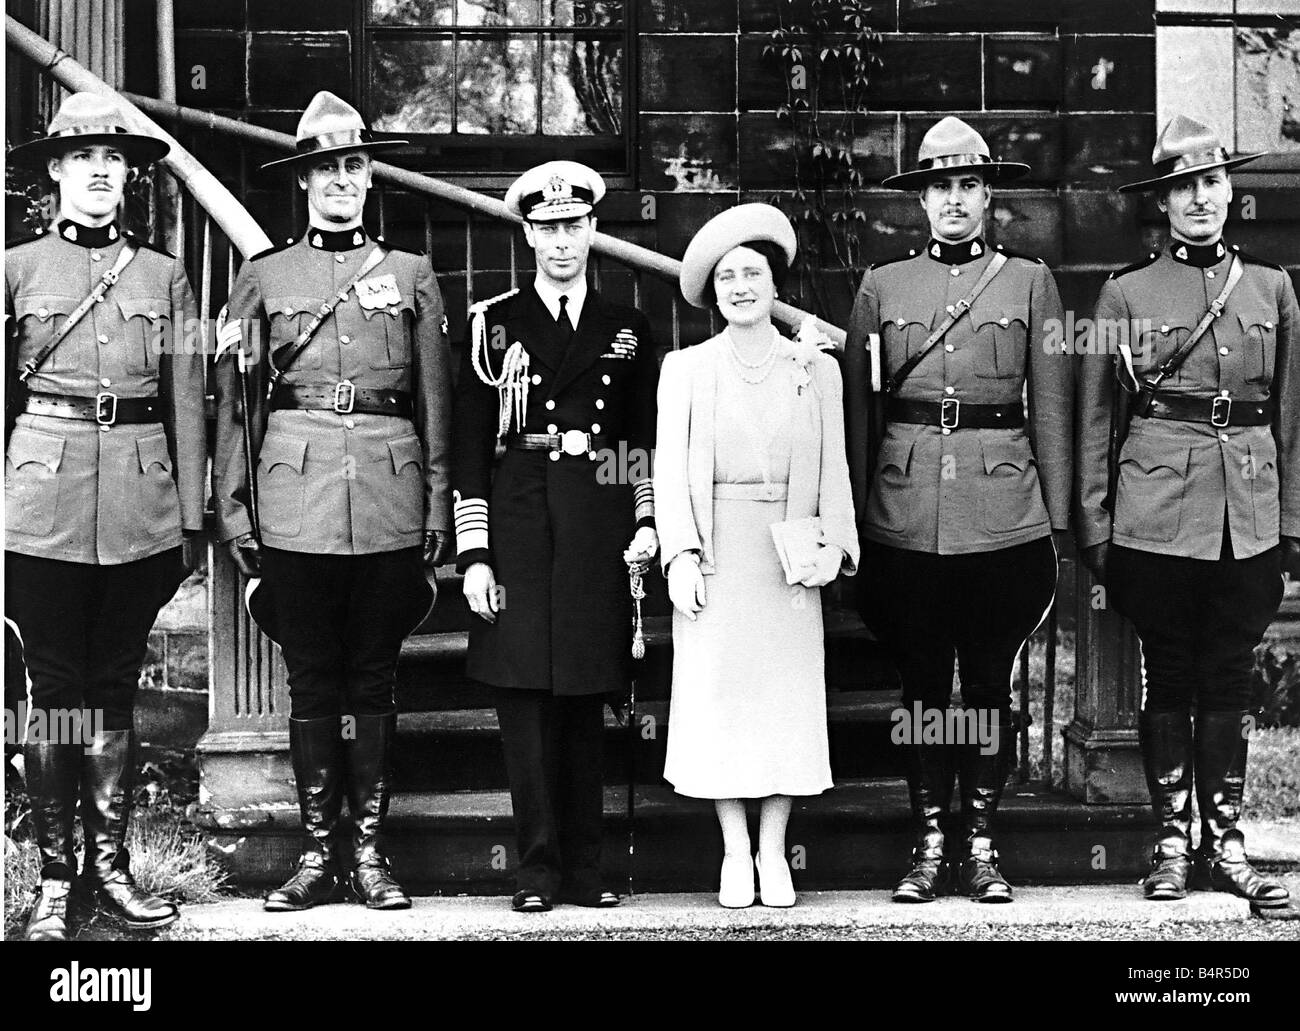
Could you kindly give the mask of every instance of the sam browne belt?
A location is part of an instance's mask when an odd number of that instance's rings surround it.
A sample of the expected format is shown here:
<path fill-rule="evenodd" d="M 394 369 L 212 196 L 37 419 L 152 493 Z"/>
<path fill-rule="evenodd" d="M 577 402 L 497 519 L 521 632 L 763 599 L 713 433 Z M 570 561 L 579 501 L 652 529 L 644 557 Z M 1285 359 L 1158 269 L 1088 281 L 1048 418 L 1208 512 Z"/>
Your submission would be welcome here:
<path fill-rule="evenodd" d="M 891 396 L 886 405 L 886 420 L 892 422 L 937 426 L 949 430 L 963 428 L 1022 428 L 1025 423 L 1023 407 L 1019 401 L 1002 404 L 973 404 L 952 397 L 936 402 L 904 400 Z"/>
<path fill-rule="evenodd" d="M 102 426 L 118 424 L 146 424 L 162 422 L 162 407 L 158 397 L 130 398 L 121 397 L 109 391 L 101 391 L 93 396 L 67 395 L 37 392 L 27 394 L 24 411 L 28 414 L 96 423 Z"/>
<path fill-rule="evenodd" d="M 1272 424 L 1274 405 L 1272 400 L 1251 400 L 1222 397 L 1209 398 L 1165 395 L 1153 397 L 1145 412 L 1134 412 L 1135 417 L 1203 423 L 1219 428 L 1234 426 L 1260 426 Z"/>
<path fill-rule="evenodd" d="M 272 410 L 304 410 L 331 411 L 341 414 L 373 414 L 407 418 L 413 418 L 413 405 L 411 395 L 405 391 L 382 389 L 358 388 L 348 379 L 331 386 L 281 385 L 273 397 Z"/>

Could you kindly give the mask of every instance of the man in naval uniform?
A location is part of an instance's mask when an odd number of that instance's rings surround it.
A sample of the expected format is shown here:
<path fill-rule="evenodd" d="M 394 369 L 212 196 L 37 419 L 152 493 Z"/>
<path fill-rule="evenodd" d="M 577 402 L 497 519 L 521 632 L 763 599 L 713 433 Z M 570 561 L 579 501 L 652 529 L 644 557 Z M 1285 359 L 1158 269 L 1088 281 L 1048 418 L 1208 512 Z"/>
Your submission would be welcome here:
<path fill-rule="evenodd" d="M 845 357 L 850 463 L 863 546 L 859 610 L 899 667 L 904 711 L 947 712 L 957 657 L 965 716 L 959 740 L 928 741 L 914 719 L 902 747 L 916 836 L 911 869 L 894 889 L 895 902 L 930 902 L 946 885 L 945 827 L 955 771 L 959 777 L 963 827 L 958 848 L 951 850 L 961 892 L 981 902 L 1009 902 L 1012 891 L 998 869 L 992 823 L 1014 755 L 1010 682 L 1016 656 L 1053 601 L 1057 568 L 1052 536 L 1068 529 L 1072 450 L 1072 360 L 1058 341 L 1064 315 L 1054 278 L 1044 262 L 988 246 L 983 235 L 992 186 L 1027 173 L 1026 165 L 993 160 L 984 139 L 962 120 L 947 116 L 924 135 L 916 169 L 887 179 L 884 186 L 917 191 L 933 235 L 924 250 L 876 265 L 864 275 L 851 318 Z"/>
<path fill-rule="evenodd" d="M 389 755 L 395 732 L 394 677 L 402 640 L 421 622 L 433 599 L 424 568 L 438 565 L 449 542 L 449 360 L 443 304 L 429 259 L 370 237 L 361 219 L 371 180 L 371 153 L 404 141 L 372 142 L 357 111 L 328 92 L 315 95 L 297 127 L 297 154 L 267 165 L 291 168 L 306 194 L 309 226 L 301 237 L 245 263 L 231 292 L 222 345 L 240 349 L 249 371 L 258 526 L 253 523 L 236 359 L 218 361 L 219 422 L 213 481 L 221 536 L 245 576 L 263 576 L 250 607 L 264 630 L 281 645 L 290 687 L 290 748 L 307 843 L 294 876 L 266 897 L 267 910 L 300 910 L 330 898 L 338 880 L 336 830 L 345 793 L 353 816 L 351 887 L 371 909 L 406 908 L 411 902 L 390 872 L 379 842 L 389 798 Z"/>
<path fill-rule="evenodd" d="M 73 823 L 79 799 L 86 848 L 82 878 L 109 910 L 133 928 L 156 929 L 177 919 L 176 906 L 135 886 L 125 843 L 133 803 L 134 757 L 133 704 L 149 630 L 192 564 L 193 541 L 203 526 L 205 455 L 202 358 L 195 302 L 181 261 L 121 228 L 116 219 L 130 167 L 144 167 L 167 154 L 167 143 L 132 132 L 116 102 L 87 92 L 65 99 L 44 138 L 12 149 L 10 158 L 44 165 L 58 190 L 59 221 L 45 233 L 7 248 L 5 267 L 7 398 L 5 485 L 6 515 L 6 614 L 20 636 L 31 684 L 31 709 L 25 751 L 26 784 L 42 866 L 40 888 L 26 930 L 28 940 L 63 940 L 67 932 L 67 902 L 74 862 Z M 51 733 L 61 712 L 86 717 L 76 741 Z"/>
<path fill-rule="evenodd" d="M 1276 612 L 1283 590 L 1282 570 L 1300 576 L 1300 318 L 1294 288 L 1285 271 L 1225 243 L 1223 230 L 1233 196 L 1228 170 L 1260 155 L 1230 158 L 1212 128 L 1178 114 L 1158 134 L 1151 176 L 1120 190 L 1153 192 L 1170 225 L 1170 240 L 1161 250 L 1110 277 L 1102 289 L 1095 314 L 1095 339 L 1080 371 L 1077 532 L 1083 560 L 1108 587 L 1112 605 L 1132 621 L 1141 640 L 1145 683 L 1139 726 L 1143 759 L 1159 830 L 1144 893 L 1153 901 L 1184 898 L 1191 868 L 1191 796 L 1194 782 L 1202 821 L 1194 886 L 1229 891 L 1268 907 L 1287 905 L 1288 891 L 1250 866 L 1239 828 L 1251 718 L 1253 652 Z M 1132 412 L 1125 438 L 1122 409 Z"/>
<path fill-rule="evenodd" d="M 494 686 L 513 804 L 518 850 L 516 910 L 548 911 L 556 899 L 588 906 L 617 906 L 619 899 L 600 880 L 603 704 L 626 690 L 630 678 L 631 608 L 627 562 L 648 562 L 657 552 L 649 462 L 653 448 L 658 362 L 647 321 L 639 311 L 603 298 L 586 283 L 586 267 L 596 223 L 592 211 L 606 189 L 599 175 L 577 162 L 547 162 L 521 176 L 506 193 L 506 206 L 524 221 L 524 233 L 536 256 L 536 278 L 526 287 L 472 306 L 471 338 L 458 383 L 455 420 L 455 509 L 458 568 L 465 572 L 464 590 L 473 613 L 467 669 L 473 678 Z M 499 442 L 505 449 L 497 464 L 493 459 Z"/>

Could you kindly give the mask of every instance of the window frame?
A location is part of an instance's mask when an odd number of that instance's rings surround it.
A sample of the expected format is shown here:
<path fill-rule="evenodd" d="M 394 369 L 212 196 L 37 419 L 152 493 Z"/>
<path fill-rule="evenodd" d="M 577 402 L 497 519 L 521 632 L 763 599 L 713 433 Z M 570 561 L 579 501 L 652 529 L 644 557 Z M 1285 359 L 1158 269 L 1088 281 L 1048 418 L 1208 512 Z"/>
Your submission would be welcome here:
<path fill-rule="evenodd" d="M 573 36 L 580 39 L 609 37 L 613 32 L 621 32 L 624 56 L 623 131 L 619 140 L 620 166 L 601 169 L 602 157 L 616 152 L 610 136 L 548 136 L 541 133 L 521 135 L 397 132 L 375 132 L 375 139 L 409 139 L 414 152 L 393 151 L 382 155 L 385 161 L 450 180 L 469 180 L 486 189 L 505 189 L 529 166 L 553 158 L 566 158 L 593 165 L 611 189 L 631 188 L 636 181 L 638 152 L 636 143 L 637 93 L 639 70 L 637 64 L 638 0 L 624 0 L 623 23 L 620 27 L 561 27 L 532 24 L 465 28 L 454 26 L 373 26 L 369 19 L 370 3 L 364 1 L 355 5 L 353 32 L 359 54 L 353 64 L 354 92 L 368 121 L 372 107 L 372 44 L 375 39 L 451 38 L 455 46 L 455 39 L 526 34 L 541 40 L 549 36 Z M 538 157 L 520 162 L 518 170 L 480 169 L 451 166 L 438 160 L 436 153 L 494 146 L 507 153 L 538 152 Z"/>

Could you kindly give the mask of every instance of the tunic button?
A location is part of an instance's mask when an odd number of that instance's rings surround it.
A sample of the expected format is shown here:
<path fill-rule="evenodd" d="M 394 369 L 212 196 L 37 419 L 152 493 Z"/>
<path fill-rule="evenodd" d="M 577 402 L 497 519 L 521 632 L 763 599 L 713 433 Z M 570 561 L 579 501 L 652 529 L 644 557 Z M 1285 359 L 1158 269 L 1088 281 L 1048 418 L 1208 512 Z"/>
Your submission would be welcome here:
<path fill-rule="evenodd" d="M 954 266 L 950 271 L 950 276 L 956 277 L 960 275 L 960 269 Z"/>
<path fill-rule="evenodd" d="M 560 456 L 560 451 L 554 450 L 550 452 L 549 457 L 551 461 L 558 461 Z"/>
<path fill-rule="evenodd" d="M 591 427 L 591 432 L 594 434 L 600 434 L 601 430 L 600 424 L 594 422 Z"/>
<path fill-rule="evenodd" d="M 1207 270 L 1206 274 L 1207 278 L 1211 279 L 1215 278 L 1215 272 L 1212 270 Z"/>
<path fill-rule="evenodd" d="M 611 377 L 607 374 L 602 376 L 602 383 L 605 385 L 611 385 Z"/>
<path fill-rule="evenodd" d="M 901 329 L 906 325 L 906 321 L 902 318 L 897 318 L 896 323 L 897 327 Z"/>
<path fill-rule="evenodd" d="M 548 410 L 555 410 L 556 405 L 554 400 L 547 400 L 545 403 L 545 408 Z"/>
<path fill-rule="evenodd" d="M 107 433 L 110 429 L 110 425 L 100 425 L 99 428 L 100 432 Z"/>
<path fill-rule="evenodd" d="M 344 345 L 349 344 L 351 341 L 350 335 L 342 334 L 339 337 L 339 342 Z"/>
<path fill-rule="evenodd" d="M 294 310 L 290 307 L 286 307 L 283 309 L 283 313 L 286 317 L 292 315 L 293 311 Z"/>
<path fill-rule="evenodd" d="M 953 314 L 955 311 L 955 305 L 947 305 L 946 310 L 949 314 Z"/>
<path fill-rule="evenodd" d="M 947 386 L 945 389 L 945 394 L 951 395 L 955 394 L 955 388 L 951 386 Z"/>
<path fill-rule="evenodd" d="M 1271 330 L 1273 327 L 1273 323 L 1269 320 L 1264 321 L 1264 327 Z"/>
<path fill-rule="evenodd" d="M 942 428 L 941 431 L 942 435 L 951 435 L 951 429 L 947 428 Z"/>
<path fill-rule="evenodd" d="M 557 424 L 548 424 L 547 429 L 548 434 L 554 434 L 558 432 L 558 428 Z"/>
<path fill-rule="evenodd" d="M 605 402 L 601 399 L 597 399 L 595 402 L 595 406 L 598 410 L 602 410 L 605 406 Z"/>
<path fill-rule="evenodd" d="M 158 319 L 158 313 L 154 310 L 150 310 L 147 314 L 150 319 Z"/>
<path fill-rule="evenodd" d="M 1229 349 L 1226 347 L 1221 347 L 1219 350 L 1220 355 L 1227 356 L 1229 353 Z"/>
<path fill-rule="evenodd" d="M 1219 435 L 1222 442 L 1229 442 L 1229 434 L 1223 433 Z"/>
<path fill-rule="evenodd" d="M 1225 397 L 1225 398 L 1230 396 L 1230 391 L 1227 389 L 1222 389 L 1220 392 L 1220 396 Z"/>
<path fill-rule="evenodd" d="M 342 254 L 336 254 L 335 257 L 336 262 L 342 264 L 346 260 Z"/>
<path fill-rule="evenodd" d="M 355 424 L 354 420 L 350 419 L 346 419 L 344 423 L 346 429 L 355 429 Z"/>
<path fill-rule="evenodd" d="M 1168 333 L 1170 331 L 1170 327 L 1166 324 L 1165 324 L 1160 327 L 1160 332 L 1164 333 Z"/>
<path fill-rule="evenodd" d="M 101 345 L 105 345 L 109 343 L 109 336 L 101 334 L 97 337 L 98 341 Z"/>
<path fill-rule="evenodd" d="M 541 382 L 541 376 L 535 373 L 531 378 L 531 383 L 534 385 L 539 385 Z"/>
<path fill-rule="evenodd" d="M 47 317 L 49 313 L 49 309 L 42 307 L 37 310 L 38 317 L 43 318 Z"/>
<path fill-rule="evenodd" d="M 111 386 L 111 380 L 108 378 L 101 378 L 100 382 L 101 386 L 106 387 Z"/>
<path fill-rule="evenodd" d="M 999 324 L 1004 327 L 1009 326 L 1009 320 L 1006 316 L 999 319 Z"/>
<path fill-rule="evenodd" d="M 951 344 L 945 344 L 945 351 L 950 353 L 954 351 L 954 346 Z"/>
<path fill-rule="evenodd" d="M 92 250 L 90 254 L 91 261 L 98 261 L 102 260 L 102 256 L 100 252 L 96 250 Z"/>

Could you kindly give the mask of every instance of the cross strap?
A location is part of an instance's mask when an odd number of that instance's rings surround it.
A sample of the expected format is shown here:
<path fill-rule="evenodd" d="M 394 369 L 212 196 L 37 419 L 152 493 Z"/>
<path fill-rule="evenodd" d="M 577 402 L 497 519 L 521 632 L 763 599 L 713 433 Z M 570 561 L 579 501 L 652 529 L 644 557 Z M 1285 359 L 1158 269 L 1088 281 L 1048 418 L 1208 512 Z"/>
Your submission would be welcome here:
<path fill-rule="evenodd" d="M 1234 255 L 1224 286 L 1182 345 L 1159 366 L 1153 379 L 1139 378 L 1125 362 L 1120 365 L 1121 369 L 1127 366 L 1135 383 L 1131 389 L 1121 381 L 1125 388 L 1140 395 L 1138 406 L 1135 414 L 1143 415 L 1149 407 L 1162 381 L 1175 373 L 1187 359 L 1198 342 L 1202 339 L 1213 323 L 1222 315 L 1228 300 L 1244 273 L 1244 266 L 1239 256 Z"/>
<path fill-rule="evenodd" d="M 124 244 L 113 266 L 104 272 L 93 289 L 68 316 L 63 325 L 51 340 L 26 362 L 17 379 L 24 382 L 37 373 L 58 346 L 93 307 L 105 297 L 108 291 L 118 280 L 120 275 L 138 253 L 138 246 L 128 240 Z"/>
<path fill-rule="evenodd" d="M 281 349 L 283 357 L 278 367 L 273 356 L 270 362 L 271 368 L 267 393 L 268 400 L 272 397 L 280 380 L 307 347 L 320 327 L 334 311 L 338 304 L 344 301 L 359 282 L 379 265 L 390 252 L 378 244 L 370 253 L 356 273 L 334 296 L 323 302 L 316 314 L 291 345 Z"/>
<path fill-rule="evenodd" d="M 918 353 L 903 363 L 886 385 L 886 392 L 895 395 L 906 379 L 929 353 L 939 344 L 963 314 L 970 310 L 975 301 L 1006 264 L 1007 256 L 1000 252 L 995 252 L 994 256 L 983 272 L 969 295 L 957 302 L 953 310 L 937 328 L 929 336 Z"/>

